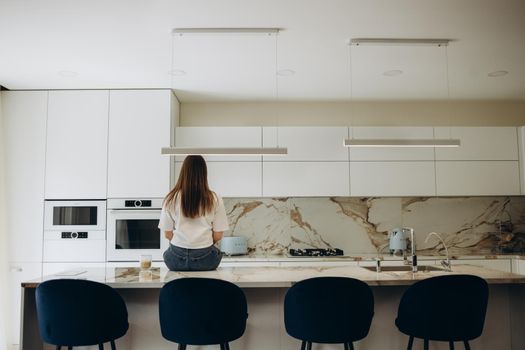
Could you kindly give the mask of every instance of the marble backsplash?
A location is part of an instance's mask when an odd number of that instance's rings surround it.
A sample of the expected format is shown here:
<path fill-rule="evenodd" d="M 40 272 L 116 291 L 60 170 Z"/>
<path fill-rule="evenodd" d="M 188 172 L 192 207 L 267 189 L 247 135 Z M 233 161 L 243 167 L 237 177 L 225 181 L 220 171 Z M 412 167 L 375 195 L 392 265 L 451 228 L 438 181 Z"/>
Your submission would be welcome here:
<path fill-rule="evenodd" d="M 346 254 L 375 253 L 379 252 L 388 253 L 388 230 L 398 227 L 411 227 L 415 229 L 418 254 L 439 255 L 444 253 L 443 245 L 433 236 L 427 243 L 423 242 L 429 232 L 438 232 L 444 239 L 452 255 L 509 253 L 514 252 L 525 252 L 525 197 L 405 197 L 401 198 L 383 197 L 360 198 L 350 197 L 289 197 L 287 198 L 223 198 L 230 223 L 230 230 L 225 235 L 245 236 L 248 240 L 248 245 L 251 252 L 266 254 L 283 254 L 290 248 L 326 248 L 335 247 L 343 249 Z"/>

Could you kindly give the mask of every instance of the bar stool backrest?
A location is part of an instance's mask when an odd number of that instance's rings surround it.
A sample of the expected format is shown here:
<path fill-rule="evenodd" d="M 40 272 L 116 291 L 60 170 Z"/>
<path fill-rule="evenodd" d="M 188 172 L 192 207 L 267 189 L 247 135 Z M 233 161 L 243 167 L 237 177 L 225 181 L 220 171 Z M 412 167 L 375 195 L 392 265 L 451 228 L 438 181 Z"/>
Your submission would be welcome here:
<path fill-rule="evenodd" d="M 479 277 L 471 275 L 449 275 L 429 278 L 418 282 L 409 287 L 403 295 L 399 305 L 398 314 L 396 324 L 401 332 L 418 338 L 439 341 L 467 341 L 477 338 L 482 334 L 488 300 L 488 285 L 486 281 Z"/>
<path fill-rule="evenodd" d="M 205 278 L 180 278 L 172 281 L 164 285 L 160 292 L 159 305 L 159 313 L 162 336 L 166 339 L 176 343 L 190 345 L 201 345 L 224 344 L 239 338 L 244 334 L 248 315 L 246 298 L 243 291 L 235 285 L 227 281 Z"/>
<path fill-rule="evenodd" d="M 36 303 L 38 323 L 41 336 L 46 343 L 63 346 L 83 346 L 100 344 L 114 340 L 125 335 L 129 327 L 127 308 L 121 296 L 112 288 L 104 284 L 86 280 L 64 279 L 44 281 L 36 288 Z"/>
<path fill-rule="evenodd" d="M 357 279 L 340 277 L 319 277 L 301 281 L 292 286 L 288 291 L 285 297 L 284 308 L 285 325 L 287 333 L 295 338 L 305 341 L 317 343 L 349 343 L 366 337 L 369 331 L 374 312 L 374 298 L 370 287 L 365 283 Z"/>

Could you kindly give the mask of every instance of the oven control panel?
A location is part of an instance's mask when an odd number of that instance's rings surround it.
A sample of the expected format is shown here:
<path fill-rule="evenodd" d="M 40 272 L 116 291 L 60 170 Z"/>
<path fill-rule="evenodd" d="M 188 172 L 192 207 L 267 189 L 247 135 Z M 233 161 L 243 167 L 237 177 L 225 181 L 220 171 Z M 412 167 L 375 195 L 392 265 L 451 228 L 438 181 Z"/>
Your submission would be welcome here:
<path fill-rule="evenodd" d="M 152 205 L 152 201 L 150 200 L 125 200 L 125 206 L 126 208 L 133 207 L 131 208 L 140 207 L 151 207 Z"/>
<path fill-rule="evenodd" d="M 88 237 L 88 232 L 62 232 L 61 234 L 61 238 L 66 239 L 87 239 Z"/>

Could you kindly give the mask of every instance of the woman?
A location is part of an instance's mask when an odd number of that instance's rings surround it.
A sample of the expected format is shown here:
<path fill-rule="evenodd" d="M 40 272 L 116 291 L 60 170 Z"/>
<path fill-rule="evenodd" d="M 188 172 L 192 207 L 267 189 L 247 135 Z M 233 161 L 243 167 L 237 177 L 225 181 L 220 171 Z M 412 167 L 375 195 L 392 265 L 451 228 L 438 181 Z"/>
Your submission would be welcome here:
<path fill-rule="evenodd" d="M 170 242 L 170 246 L 164 253 L 164 261 L 170 270 L 186 271 L 193 270 L 215 270 L 220 263 L 222 256 L 220 250 L 213 245 L 222 238 L 224 231 L 229 228 L 224 205 L 221 197 L 216 194 L 209 189 L 207 179 L 207 169 L 206 164 L 202 156 L 187 156 L 183 163 L 177 183 L 165 198 L 158 227 L 164 232 L 165 236 Z"/>

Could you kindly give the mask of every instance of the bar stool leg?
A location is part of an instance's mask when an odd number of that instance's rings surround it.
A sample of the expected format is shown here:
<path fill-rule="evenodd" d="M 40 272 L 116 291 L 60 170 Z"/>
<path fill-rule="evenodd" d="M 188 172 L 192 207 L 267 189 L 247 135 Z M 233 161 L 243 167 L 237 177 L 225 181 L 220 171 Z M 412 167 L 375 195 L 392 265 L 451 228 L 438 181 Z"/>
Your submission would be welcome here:
<path fill-rule="evenodd" d="M 229 343 L 225 343 L 226 349 L 226 350 L 230 350 Z"/>
<path fill-rule="evenodd" d="M 226 350 L 226 346 L 223 342 L 223 344 L 220 344 L 220 349 L 222 350 Z"/>
<path fill-rule="evenodd" d="M 179 350 L 186 350 L 186 345 L 184 344 L 179 344 L 178 349 Z"/>
<path fill-rule="evenodd" d="M 111 350 L 116 350 L 116 348 L 114 340 L 111 340 L 110 345 L 111 343 Z"/>
<path fill-rule="evenodd" d="M 350 350 L 349 344 L 348 343 L 344 343 L 344 350 Z"/>
<path fill-rule="evenodd" d="M 424 339 L 424 350 L 429 350 L 429 341 L 428 339 Z"/>
<path fill-rule="evenodd" d="M 408 347 L 407 345 L 407 350 L 412 350 L 413 342 L 414 338 L 415 337 L 411 336 L 409 338 Z"/>
<path fill-rule="evenodd" d="M 59 345 L 57 345 L 56 348 L 56 350 L 61 350 L 61 346 Z"/>
<path fill-rule="evenodd" d="M 104 350 L 104 346 L 101 342 L 101 344 L 98 344 L 99 350 Z"/>
<path fill-rule="evenodd" d="M 307 342 L 307 350 L 312 350 L 312 342 Z"/>
<path fill-rule="evenodd" d="M 454 350 L 454 342 L 453 341 L 449 341 L 449 346 L 450 350 Z"/>
<path fill-rule="evenodd" d="M 465 350 L 470 350 L 470 346 L 468 341 L 464 341 Z"/>
<path fill-rule="evenodd" d="M 301 346 L 301 350 L 306 350 L 306 341 L 302 341 Z"/>
<path fill-rule="evenodd" d="M 68 346 L 68 350 L 72 350 L 73 348 L 73 346 Z"/>

